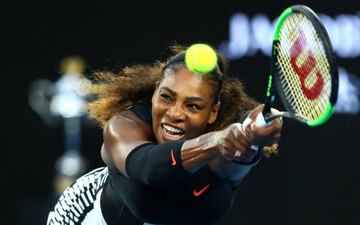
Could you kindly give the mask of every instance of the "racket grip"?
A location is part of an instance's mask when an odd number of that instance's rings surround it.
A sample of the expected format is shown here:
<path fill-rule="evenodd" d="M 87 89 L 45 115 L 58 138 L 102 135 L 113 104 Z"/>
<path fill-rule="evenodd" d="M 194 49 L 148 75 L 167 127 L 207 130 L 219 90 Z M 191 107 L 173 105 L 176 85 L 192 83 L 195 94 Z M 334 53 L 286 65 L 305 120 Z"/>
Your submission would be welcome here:
<path fill-rule="evenodd" d="M 271 121 L 267 122 L 266 122 L 263 114 L 262 112 L 258 114 L 255 121 L 256 126 L 269 126 L 271 125 Z M 260 149 L 258 145 L 252 145 L 249 147 L 253 150 L 258 151 Z"/>
<path fill-rule="evenodd" d="M 262 112 L 258 114 L 255 121 L 255 125 L 259 127 L 260 126 L 270 126 L 272 122 L 271 121 L 267 122 L 266 122 Z M 250 148 L 255 151 L 258 151 L 260 148 L 260 146 L 256 145 L 251 145 Z"/>
<path fill-rule="evenodd" d="M 259 113 L 256 118 L 255 122 L 256 126 L 270 126 L 272 122 L 271 121 L 267 122 L 265 120 L 263 113 Z"/>

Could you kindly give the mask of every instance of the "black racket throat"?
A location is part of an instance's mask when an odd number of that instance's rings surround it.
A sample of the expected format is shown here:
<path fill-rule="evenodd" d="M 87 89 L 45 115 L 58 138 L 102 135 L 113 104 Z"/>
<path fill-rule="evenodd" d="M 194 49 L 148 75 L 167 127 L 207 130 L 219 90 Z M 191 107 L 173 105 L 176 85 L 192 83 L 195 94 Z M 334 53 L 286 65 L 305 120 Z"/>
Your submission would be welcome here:
<path fill-rule="evenodd" d="M 277 118 L 281 117 L 292 118 L 291 114 L 290 113 L 285 111 L 281 111 L 276 113 L 273 113 L 272 114 L 271 109 L 275 103 L 275 94 L 272 93 L 271 95 L 266 98 L 264 108 L 262 112 L 264 117 L 265 122 L 267 123 Z"/>

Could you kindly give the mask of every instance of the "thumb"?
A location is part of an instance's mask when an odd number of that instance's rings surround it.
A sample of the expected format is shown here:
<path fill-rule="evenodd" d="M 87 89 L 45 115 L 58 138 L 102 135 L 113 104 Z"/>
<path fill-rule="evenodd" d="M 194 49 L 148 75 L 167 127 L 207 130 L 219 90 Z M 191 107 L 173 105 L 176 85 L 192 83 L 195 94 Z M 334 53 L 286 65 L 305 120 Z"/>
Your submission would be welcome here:
<path fill-rule="evenodd" d="M 257 115 L 263 111 L 264 105 L 265 104 L 261 104 L 257 106 L 257 107 L 250 111 L 249 116 L 248 114 L 248 118 L 254 121 L 256 120 Z"/>
<path fill-rule="evenodd" d="M 246 130 L 250 128 L 252 123 L 253 124 L 254 124 L 256 120 L 257 115 L 263 111 L 264 105 L 265 104 L 261 104 L 257 106 L 257 107 L 250 111 L 250 112 L 245 120 L 244 119 L 243 125 L 246 129 Z"/>

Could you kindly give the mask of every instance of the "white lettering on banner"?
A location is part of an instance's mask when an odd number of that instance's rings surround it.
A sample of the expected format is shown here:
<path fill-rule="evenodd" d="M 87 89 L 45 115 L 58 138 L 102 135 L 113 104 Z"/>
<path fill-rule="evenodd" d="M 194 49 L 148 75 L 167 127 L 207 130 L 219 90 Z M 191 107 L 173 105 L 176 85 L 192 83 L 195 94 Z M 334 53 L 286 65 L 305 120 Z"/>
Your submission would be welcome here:
<path fill-rule="evenodd" d="M 271 22 L 269 18 L 264 14 L 257 14 L 250 18 L 250 17 L 243 13 L 236 13 L 230 18 L 229 25 L 229 41 L 222 42 L 218 47 L 220 52 L 221 52 L 229 59 L 234 60 L 246 56 L 251 56 L 255 54 L 259 51 L 263 54 L 270 56 L 271 52 L 272 38 L 277 18 Z M 339 14 L 331 18 L 330 16 L 323 14 L 318 14 L 321 21 L 324 25 L 329 34 L 330 39 L 334 50 L 338 57 L 345 58 L 352 58 L 360 56 L 360 19 L 358 15 L 344 14 Z"/>
<path fill-rule="evenodd" d="M 258 53 L 263 54 L 267 56 L 271 55 L 272 40 L 274 29 L 276 24 L 277 18 L 272 21 L 264 14 L 257 14 L 251 17 L 243 13 L 236 13 L 231 18 L 229 24 L 229 41 L 223 41 L 218 47 L 219 51 L 223 53 L 225 57 L 232 61 L 244 57 L 250 57 Z M 349 14 L 339 14 L 333 17 L 319 13 L 318 15 L 321 21 L 328 32 L 331 43 L 337 57 L 342 58 L 355 58 L 360 56 L 360 16 Z M 354 74 L 350 74 L 343 68 L 339 67 L 339 84 L 338 99 L 335 108 L 335 113 L 356 114 L 360 112 L 360 82 L 359 75 Z"/>
<path fill-rule="evenodd" d="M 338 98 L 337 102 L 335 106 L 335 113 L 357 114 L 360 110 L 360 80 L 358 76 L 351 74 L 350 74 L 343 68 L 339 68 L 339 81 Z"/>

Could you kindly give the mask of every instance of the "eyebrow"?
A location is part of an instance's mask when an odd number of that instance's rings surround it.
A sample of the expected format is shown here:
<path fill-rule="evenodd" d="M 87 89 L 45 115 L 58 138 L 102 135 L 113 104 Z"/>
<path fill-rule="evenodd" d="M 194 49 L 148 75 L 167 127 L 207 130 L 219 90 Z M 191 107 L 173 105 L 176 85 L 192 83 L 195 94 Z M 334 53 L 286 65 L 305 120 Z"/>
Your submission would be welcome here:
<path fill-rule="evenodd" d="M 206 103 L 206 100 L 202 98 L 193 96 L 191 97 L 186 97 L 186 100 L 195 101 L 200 101 Z M 165 90 L 169 92 L 173 95 L 176 96 L 177 94 L 176 92 L 171 89 L 167 87 L 162 87 L 159 89 Z"/>

